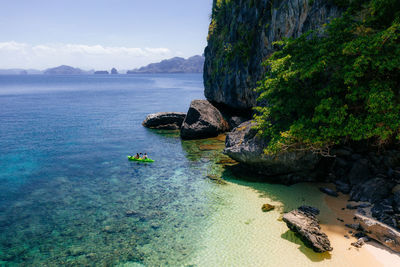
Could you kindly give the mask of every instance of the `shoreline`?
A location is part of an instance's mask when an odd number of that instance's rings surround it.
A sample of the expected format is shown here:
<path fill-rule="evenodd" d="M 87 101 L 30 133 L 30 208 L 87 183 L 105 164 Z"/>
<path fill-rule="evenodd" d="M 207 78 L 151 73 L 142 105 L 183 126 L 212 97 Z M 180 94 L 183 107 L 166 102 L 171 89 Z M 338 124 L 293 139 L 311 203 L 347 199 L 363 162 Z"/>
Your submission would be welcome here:
<path fill-rule="evenodd" d="M 373 240 L 369 241 L 361 248 L 357 248 L 351 245 L 352 242 L 356 242 L 358 240 L 350 234 L 349 231 L 356 232 L 344 225 L 354 223 L 353 218 L 356 211 L 357 210 L 341 209 L 346 207 L 350 196 L 339 193 L 339 197 L 334 197 L 327 195 L 324 196 L 324 201 L 331 211 L 332 212 L 322 211 L 320 216 L 319 216 L 321 228 L 328 236 L 335 251 L 341 251 L 346 256 L 353 266 L 385 266 L 389 267 L 400 266 L 400 255 L 394 252 Z M 337 218 L 343 219 L 343 222 L 339 221 Z M 348 235 L 349 239 L 348 239 L 343 235 Z M 320 184 L 314 184 L 317 186 Z"/>
<path fill-rule="evenodd" d="M 327 196 L 318 190 L 318 184 L 312 183 L 303 183 L 289 186 L 241 181 L 228 181 L 223 190 L 226 198 L 226 205 L 221 206 L 219 210 L 211 219 L 209 227 L 203 232 L 199 233 L 202 237 L 199 243 L 199 250 L 195 257 L 189 263 L 197 266 L 226 265 L 235 264 L 245 266 L 295 266 L 323 266 L 358 266 L 363 267 L 374 266 L 400 266 L 400 256 L 372 241 L 368 242 L 360 249 L 353 247 L 350 243 L 358 241 L 347 232 L 351 230 L 343 225 L 352 221 L 354 210 L 341 210 L 349 198 L 341 194 L 337 199 Z M 297 204 L 315 205 L 321 212 L 318 217 L 323 232 L 327 234 L 333 248 L 333 252 L 316 253 L 304 245 L 295 234 L 288 229 L 285 223 L 280 220 L 282 213 L 290 210 Z M 266 203 L 276 205 L 275 210 L 262 213 L 261 206 Z M 306 195 L 305 203 L 297 202 Z M 349 235 L 350 239 L 344 238 L 345 234 Z M 338 217 L 344 220 L 344 222 L 338 221 Z M 279 198 L 282 194 L 283 198 Z"/>

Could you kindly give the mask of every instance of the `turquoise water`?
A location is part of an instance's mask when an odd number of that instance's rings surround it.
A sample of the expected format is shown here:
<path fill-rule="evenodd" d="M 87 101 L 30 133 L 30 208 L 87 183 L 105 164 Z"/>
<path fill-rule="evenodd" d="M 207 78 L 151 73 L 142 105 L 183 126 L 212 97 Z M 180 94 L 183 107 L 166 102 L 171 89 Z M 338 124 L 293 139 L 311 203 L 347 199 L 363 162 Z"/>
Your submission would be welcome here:
<path fill-rule="evenodd" d="M 191 142 L 182 143 L 177 133 L 162 133 L 146 129 L 140 125 L 147 113 L 163 111 L 186 111 L 192 99 L 203 98 L 202 75 L 147 75 L 122 76 L 0 76 L 0 253 L 0 260 L 4 263 L 26 266 L 39 265 L 114 264 L 128 262 L 135 262 L 151 265 L 162 265 L 182 262 L 191 255 L 197 237 L 195 233 L 213 209 L 214 191 L 218 186 L 204 178 L 207 171 L 207 160 L 192 159 L 189 155 Z M 146 152 L 156 161 L 153 165 L 129 162 L 125 156 L 136 152 Z"/>

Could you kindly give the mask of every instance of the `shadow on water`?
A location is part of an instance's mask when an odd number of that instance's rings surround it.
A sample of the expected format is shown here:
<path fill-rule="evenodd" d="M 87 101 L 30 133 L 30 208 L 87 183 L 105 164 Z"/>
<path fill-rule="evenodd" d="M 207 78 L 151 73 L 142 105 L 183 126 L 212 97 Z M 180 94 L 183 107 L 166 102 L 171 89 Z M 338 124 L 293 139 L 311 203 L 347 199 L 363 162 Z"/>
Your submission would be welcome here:
<path fill-rule="evenodd" d="M 281 238 L 300 246 L 299 247 L 298 249 L 312 261 L 315 262 L 320 262 L 322 261 L 331 259 L 331 255 L 329 252 L 319 253 L 315 253 L 312 249 L 308 248 L 298 236 L 293 232 L 289 230 L 287 231 L 281 235 Z"/>

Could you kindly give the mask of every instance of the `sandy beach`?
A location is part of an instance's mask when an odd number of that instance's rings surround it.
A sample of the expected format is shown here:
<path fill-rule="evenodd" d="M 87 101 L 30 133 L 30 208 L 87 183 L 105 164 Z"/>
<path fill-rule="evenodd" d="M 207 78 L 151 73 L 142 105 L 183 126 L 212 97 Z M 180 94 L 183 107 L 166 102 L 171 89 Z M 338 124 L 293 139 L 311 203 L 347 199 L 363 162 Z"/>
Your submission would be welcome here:
<path fill-rule="evenodd" d="M 227 201 L 223 208 L 211 219 L 210 224 L 206 231 L 200 234 L 202 238 L 198 254 L 190 263 L 200 266 L 336 266 L 358 266 L 362 267 L 391 266 L 400 266 L 400 256 L 372 241 L 359 249 L 350 245 L 357 240 L 347 232 L 351 230 L 344 226 L 345 223 L 352 223 L 354 211 L 341 209 L 346 206 L 347 197 L 343 195 L 337 198 L 330 197 L 320 193 L 316 184 L 298 184 L 291 186 L 274 185 L 259 183 L 250 185 L 243 181 L 242 184 L 228 183 L 224 189 Z M 321 222 L 321 228 L 328 236 L 334 249 L 329 253 L 315 253 L 304 245 L 287 227 L 281 220 L 282 213 L 291 209 L 298 205 L 300 200 L 305 202 L 299 204 L 314 205 L 320 209 L 321 213 L 318 217 Z M 268 212 L 262 212 L 261 207 L 265 202 L 276 206 L 275 210 Z M 277 193 L 289 196 L 284 200 L 279 200 L 273 195 Z M 337 218 L 343 219 L 344 223 L 336 219 Z M 345 238 L 346 233 L 350 239 Z"/>
<path fill-rule="evenodd" d="M 400 266 L 400 255 L 374 241 L 367 242 L 362 248 L 357 248 L 351 245 L 351 243 L 357 241 L 348 231 L 355 231 L 347 227 L 344 225 L 354 223 L 353 218 L 356 210 L 344 209 L 349 199 L 349 195 L 345 195 L 341 194 L 337 198 L 326 195 L 323 199 L 331 211 L 321 211 L 321 215 L 320 217 L 322 230 L 327 234 L 334 248 L 334 252 L 339 254 L 346 259 L 347 262 L 353 266 Z M 337 218 L 342 219 L 343 222 L 339 221 Z M 350 238 L 348 239 L 344 236 L 346 235 Z"/>

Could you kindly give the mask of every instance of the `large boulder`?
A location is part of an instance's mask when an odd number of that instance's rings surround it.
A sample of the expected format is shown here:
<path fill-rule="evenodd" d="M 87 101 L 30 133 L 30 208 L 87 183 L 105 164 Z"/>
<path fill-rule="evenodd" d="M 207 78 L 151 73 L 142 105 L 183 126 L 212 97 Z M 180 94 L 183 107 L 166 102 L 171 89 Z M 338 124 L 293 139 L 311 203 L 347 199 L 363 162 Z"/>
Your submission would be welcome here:
<path fill-rule="evenodd" d="M 320 156 L 308 151 L 285 151 L 272 155 L 265 155 L 264 150 L 267 145 L 267 140 L 259 136 L 256 129 L 255 130 L 256 123 L 252 121 L 247 121 L 237 127 L 226 136 L 226 146 L 224 153 L 231 157 L 232 159 L 250 166 L 258 172 L 263 175 L 271 177 L 277 177 L 281 175 L 279 182 L 288 183 L 303 181 L 311 181 L 315 179 L 310 173 L 314 170 L 320 159 Z M 298 174 L 295 179 L 295 181 L 288 178 L 287 174 Z"/>
<path fill-rule="evenodd" d="M 322 232 L 317 219 L 316 216 L 319 212 L 319 210 L 315 208 L 306 206 L 303 206 L 299 208 L 283 215 L 283 221 L 288 225 L 289 229 L 296 233 L 307 246 L 311 248 L 316 252 L 323 252 L 330 251 L 333 249 L 330 244 L 330 242 L 326 234 Z"/>
<path fill-rule="evenodd" d="M 184 139 L 198 139 L 203 138 L 214 137 L 221 133 L 225 132 L 229 130 L 229 125 L 220 111 L 207 100 L 193 100 L 191 104 L 181 128 L 181 137 Z"/>
<path fill-rule="evenodd" d="M 367 159 L 360 159 L 355 162 L 350 171 L 348 177 L 348 179 L 351 185 L 359 184 L 360 183 L 364 182 L 368 179 L 370 175 L 369 166 L 370 165 Z"/>
<path fill-rule="evenodd" d="M 355 216 L 356 216 L 360 225 L 367 235 L 380 243 L 396 252 L 400 253 L 400 232 L 393 228 L 370 217 L 363 215 L 357 212 Z"/>
<path fill-rule="evenodd" d="M 149 114 L 146 118 L 142 123 L 143 126 L 149 128 L 155 129 L 174 130 L 180 129 L 186 115 L 185 113 L 177 112 L 158 112 L 160 113 Z"/>
<path fill-rule="evenodd" d="M 351 200 L 356 201 L 368 201 L 374 203 L 383 199 L 390 195 L 393 184 L 383 178 L 377 177 L 364 182 L 360 183 L 356 185 L 352 188 L 350 196 L 351 196 Z"/>

